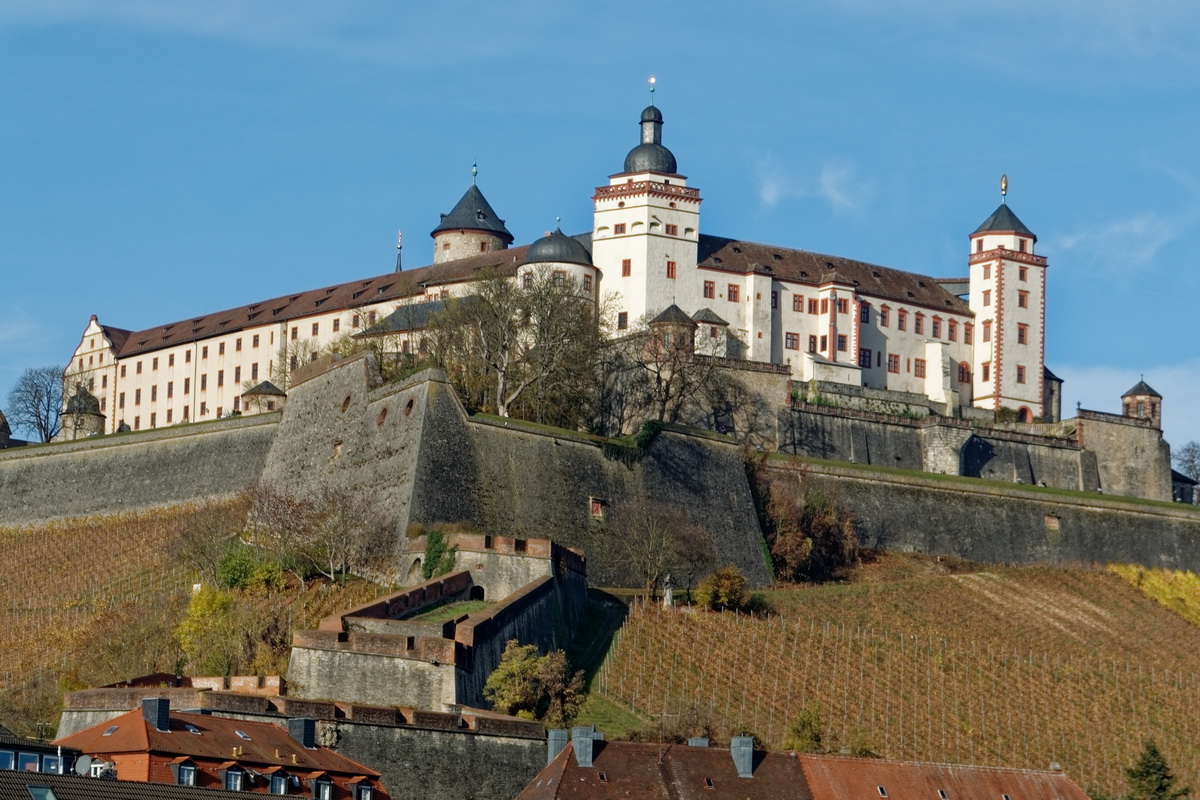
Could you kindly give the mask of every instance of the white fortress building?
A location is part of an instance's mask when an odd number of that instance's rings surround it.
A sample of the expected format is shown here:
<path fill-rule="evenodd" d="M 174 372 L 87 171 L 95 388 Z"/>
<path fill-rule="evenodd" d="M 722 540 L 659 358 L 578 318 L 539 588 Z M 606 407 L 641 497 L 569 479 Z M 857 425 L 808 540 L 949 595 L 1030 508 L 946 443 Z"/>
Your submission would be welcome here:
<path fill-rule="evenodd" d="M 622 169 L 595 190 L 593 230 L 572 238 L 558 232 L 521 247 L 474 183 L 434 229 L 431 265 L 299 292 L 133 332 L 108 325 L 92 315 L 65 371 L 69 396 L 80 386 L 96 398 L 75 404 L 92 412 L 87 425 L 64 426 L 64 437 L 158 427 L 276 409 L 283 399 L 290 374 L 335 341 L 393 319 L 391 330 L 407 332 L 404 347 L 420 348 L 423 322 L 445 297 L 469 295 L 479 270 L 495 267 L 521 281 L 524 270 L 547 269 L 573 276 L 584 292 L 616 296 L 618 333 L 638 326 L 674 304 L 698 323 L 698 335 L 719 339 L 723 357 L 778 365 L 799 381 L 817 380 L 924 395 L 954 416 L 961 409 L 1013 409 L 1022 421 L 1058 418 L 1056 380 L 1044 367 L 1046 259 L 1035 253 L 1036 237 L 1003 202 L 969 237 L 966 277 L 940 279 L 839 257 L 702 234 L 700 190 L 679 172 L 675 156 L 662 143 L 663 114 L 653 104 L 641 113 L 641 140 L 627 155 Z"/>

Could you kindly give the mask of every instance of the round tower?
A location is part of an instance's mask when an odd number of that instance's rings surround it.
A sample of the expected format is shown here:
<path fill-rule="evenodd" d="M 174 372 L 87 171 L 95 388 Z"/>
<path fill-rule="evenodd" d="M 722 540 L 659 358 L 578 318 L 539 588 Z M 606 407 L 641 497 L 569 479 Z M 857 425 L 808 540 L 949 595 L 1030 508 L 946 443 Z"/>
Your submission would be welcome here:
<path fill-rule="evenodd" d="M 513 237 L 476 185 L 477 167 L 472 167 L 472 184 L 450 213 L 441 215 L 440 223 L 430 234 L 434 240 L 434 264 L 455 260 L 482 253 L 505 249 L 513 242 Z"/>
<path fill-rule="evenodd" d="M 80 384 L 76 384 L 75 392 L 67 401 L 61 420 L 61 429 L 56 439 L 66 441 L 103 434 L 106 417 L 101 411 L 99 400 Z"/>
<path fill-rule="evenodd" d="M 569 278 L 581 293 L 586 295 L 594 304 L 599 295 L 599 272 L 593 264 L 591 254 L 581 242 L 562 233 L 561 229 L 557 229 L 531 244 L 526 252 L 526 256 L 518 270 L 517 279 L 522 286 L 529 287 L 540 277 L 548 275 L 552 280 L 565 282 Z"/>

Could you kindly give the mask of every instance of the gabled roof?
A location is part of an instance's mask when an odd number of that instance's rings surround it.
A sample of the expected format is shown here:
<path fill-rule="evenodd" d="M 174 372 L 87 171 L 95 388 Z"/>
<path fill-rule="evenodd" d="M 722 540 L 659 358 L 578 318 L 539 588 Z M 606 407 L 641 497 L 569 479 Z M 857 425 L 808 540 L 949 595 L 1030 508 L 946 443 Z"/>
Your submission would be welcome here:
<path fill-rule="evenodd" d="M 673 303 L 648 322 L 648 325 L 665 324 L 680 324 L 692 326 L 696 324 L 693 319 L 679 308 L 676 304 Z"/>
<path fill-rule="evenodd" d="M 243 393 L 243 397 L 248 396 L 261 395 L 286 397 L 286 393 L 280 389 L 270 381 L 264 381 Z"/>
<path fill-rule="evenodd" d="M 1172 469 L 1171 472 L 1171 477 L 1172 483 L 1176 483 L 1193 486 L 1200 485 L 1200 482 L 1199 482 L 1187 475 Z"/>
<path fill-rule="evenodd" d="M 934 278 L 845 258 L 701 234 L 698 243 L 699 267 L 743 274 L 750 273 L 768 275 L 785 281 L 816 286 L 828 283 L 841 283 L 869 296 L 972 316 L 967 302 L 950 293 Z"/>
<path fill-rule="evenodd" d="M 245 765 L 276 765 L 307 770 L 322 770 L 341 774 L 379 777 L 379 772 L 324 747 L 307 749 L 289 735 L 286 729 L 272 724 L 172 711 L 169 716 L 169 731 L 159 731 L 147 722 L 141 709 L 136 709 L 54 742 L 76 748 L 88 754 L 152 753 L 221 760 L 229 759 L 234 748 L 239 748 L 237 763 Z M 104 732 L 111 728 L 112 732 L 105 737 Z M 238 735 L 240 729 L 248 738 Z"/>
<path fill-rule="evenodd" d="M 1051 381 L 1061 383 L 1063 382 L 1062 379 L 1055 375 L 1048 367 L 1043 367 L 1043 377 L 1045 381 Z"/>
<path fill-rule="evenodd" d="M 498 235 L 509 245 L 514 238 L 504 225 L 504 221 L 500 219 L 476 185 L 472 184 L 450 213 L 441 215 L 441 222 L 431 233 L 431 237 L 440 232 L 454 230 L 480 230 Z"/>
<path fill-rule="evenodd" d="M 1036 241 L 1036 236 L 1023 224 L 1006 204 L 1002 203 L 972 234 L 972 236 L 983 233 L 997 233 L 1001 232 L 1028 235 Z"/>
<path fill-rule="evenodd" d="M 698 311 L 692 317 L 693 321 L 700 324 L 717 325 L 721 325 L 728 326 L 729 323 L 714 312 L 709 308 L 705 308 Z"/>
<path fill-rule="evenodd" d="M 1139 380 L 1139 382 L 1121 396 L 1126 397 L 1136 395 L 1145 395 L 1162 399 L 1160 395 L 1143 380 Z"/>
<path fill-rule="evenodd" d="M 0 770 L 0 800 L 31 800 L 32 794 L 28 787 L 49 788 L 57 800 L 220 800 L 224 798 L 239 798 L 243 800 L 263 797 L 262 793 L 242 792 L 230 792 L 220 789 L 182 786 L 87 777 L 70 774 L 62 775 L 16 771 Z"/>

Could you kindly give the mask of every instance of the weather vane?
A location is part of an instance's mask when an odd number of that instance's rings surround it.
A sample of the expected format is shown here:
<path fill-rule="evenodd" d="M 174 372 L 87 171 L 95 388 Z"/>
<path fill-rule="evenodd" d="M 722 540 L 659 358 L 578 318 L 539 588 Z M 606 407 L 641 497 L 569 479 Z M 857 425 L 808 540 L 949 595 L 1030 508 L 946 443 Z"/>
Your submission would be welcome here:
<path fill-rule="evenodd" d="M 476 185 L 476 180 L 478 173 L 477 164 L 476 160 L 473 164 L 471 171 L 472 179 L 472 186 Z"/>
<path fill-rule="evenodd" d="M 556 229 L 561 229 L 561 217 L 556 215 L 555 219 L 556 225 Z"/>
<path fill-rule="evenodd" d="M 656 79 L 655 76 L 651 75 L 648 80 L 649 85 L 650 99 L 650 103 L 653 107 L 654 103 L 654 96 Z"/>
<path fill-rule="evenodd" d="M 1008 185 L 1008 180 L 1006 174 L 1002 174 L 1000 182 L 1000 187 L 1002 198 L 1002 205 L 1006 202 L 1006 197 Z"/>

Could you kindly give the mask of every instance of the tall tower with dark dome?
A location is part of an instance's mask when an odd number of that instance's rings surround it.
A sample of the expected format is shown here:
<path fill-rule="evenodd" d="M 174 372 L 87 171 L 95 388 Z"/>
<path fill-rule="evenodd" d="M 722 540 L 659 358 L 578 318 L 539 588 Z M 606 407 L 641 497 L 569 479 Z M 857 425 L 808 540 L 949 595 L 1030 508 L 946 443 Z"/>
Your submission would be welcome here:
<path fill-rule="evenodd" d="M 640 141 L 626 156 L 622 171 L 610 176 L 608 185 L 597 187 L 594 197 L 594 219 L 592 247 L 593 262 L 603 273 L 606 289 L 618 293 L 618 328 L 629 328 L 655 315 L 674 302 L 689 308 L 698 308 L 696 271 L 700 199 L 699 189 L 687 186 L 687 178 L 679 173 L 675 156 L 662 142 L 663 114 L 652 103 L 640 113 Z"/>

